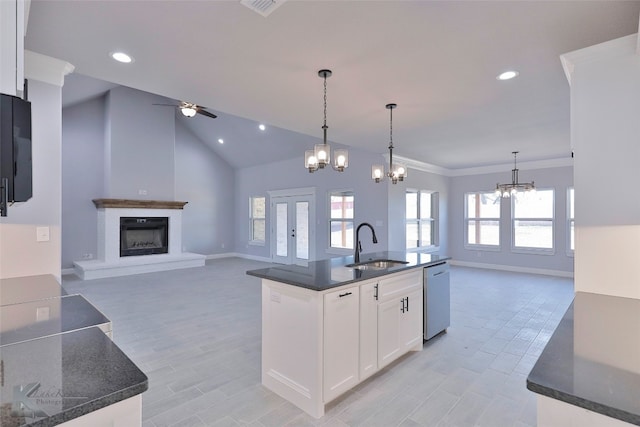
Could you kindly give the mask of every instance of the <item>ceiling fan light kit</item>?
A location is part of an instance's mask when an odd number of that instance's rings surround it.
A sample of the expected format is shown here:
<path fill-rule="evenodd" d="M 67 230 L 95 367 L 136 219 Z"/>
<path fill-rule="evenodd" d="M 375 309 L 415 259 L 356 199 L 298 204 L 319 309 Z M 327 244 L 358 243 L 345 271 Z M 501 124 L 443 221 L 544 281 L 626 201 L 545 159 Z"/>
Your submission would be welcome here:
<path fill-rule="evenodd" d="M 342 173 L 348 166 L 348 151 L 345 149 L 335 149 L 334 162 L 331 164 L 331 149 L 327 141 L 327 78 L 332 75 L 332 71 L 327 69 L 318 70 L 318 76 L 324 79 L 324 122 L 322 127 L 323 131 L 323 143 L 315 145 L 313 150 L 306 150 L 304 160 L 305 168 L 311 173 L 324 168 L 329 164 L 335 170 Z"/>
<path fill-rule="evenodd" d="M 190 118 L 195 116 L 196 114 L 200 114 L 214 119 L 218 116 L 206 110 L 206 107 L 200 106 L 194 103 L 184 101 L 180 101 L 177 105 L 175 104 L 162 104 L 156 103 L 152 105 L 167 106 L 176 108 L 186 117 Z"/>
<path fill-rule="evenodd" d="M 496 184 L 496 188 L 495 192 L 496 196 L 504 198 L 508 198 L 512 196 L 516 196 L 520 192 L 535 192 L 535 186 L 533 181 L 529 183 L 519 183 L 518 178 L 517 157 L 518 151 L 513 151 L 512 153 L 514 156 L 514 169 L 512 169 L 512 182 L 508 184 Z"/>

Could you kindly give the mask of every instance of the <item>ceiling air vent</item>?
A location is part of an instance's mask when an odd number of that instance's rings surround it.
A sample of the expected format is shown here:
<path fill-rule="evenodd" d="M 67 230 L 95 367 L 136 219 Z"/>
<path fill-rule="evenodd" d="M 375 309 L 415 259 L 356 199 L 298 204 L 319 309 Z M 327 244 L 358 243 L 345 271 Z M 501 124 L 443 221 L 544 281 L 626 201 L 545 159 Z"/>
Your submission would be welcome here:
<path fill-rule="evenodd" d="M 251 9 L 265 17 L 266 17 L 285 2 L 287 0 L 241 0 L 241 3 Z"/>

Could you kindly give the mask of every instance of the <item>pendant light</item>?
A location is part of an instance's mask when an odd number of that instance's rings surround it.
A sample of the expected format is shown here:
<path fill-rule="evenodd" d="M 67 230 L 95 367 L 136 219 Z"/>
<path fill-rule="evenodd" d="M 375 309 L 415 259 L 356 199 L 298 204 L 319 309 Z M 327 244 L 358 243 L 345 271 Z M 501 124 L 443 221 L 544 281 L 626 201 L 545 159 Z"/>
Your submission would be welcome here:
<path fill-rule="evenodd" d="M 407 176 L 407 167 L 402 164 L 393 164 L 393 122 L 392 112 L 397 106 L 397 104 L 391 103 L 384 107 L 390 111 L 390 133 L 389 154 L 389 169 L 386 175 L 394 185 L 399 181 L 403 181 Z M 384 178 L 385 174 L 383 165 L 372 165 L 372 179 L 377 183 L 381 182 Z"/>
<path fill-rule="evenodd" d="M 512 169 L 512 182 L 508 184 L 496 184 L 496 196 L 500 196 L 504 198 L 507 198 L 511 196 L 515 196 L 518 192 L 522 191 L 527 192 L 531 191 L 535 191 L 535 186 L 533 181 L 530 183 L 519 183 L 518 180 L 517 157 L 518 151 L 511 152 L 514 156 L 514 169 Z"/>
<path fill-rule="evenodd" d="M 345 149 L 336 149 L 334 155 L 334 162 L 331 164 L 331 149 L 327 142 L 327 78 L 332 75 L 332 71 L 327 69 L 318 70 L 318 76 L 324 79 L 324 122 L 322 127 L 323 131 L 323 143 L 315 145 L 313 150 L 305 150 L 305 166 L 311 174 L 317 170 L 325 168 L 326 165 L 331 165 L 333 169 L 342 172 L 348 167 L 348 151 Z"/>

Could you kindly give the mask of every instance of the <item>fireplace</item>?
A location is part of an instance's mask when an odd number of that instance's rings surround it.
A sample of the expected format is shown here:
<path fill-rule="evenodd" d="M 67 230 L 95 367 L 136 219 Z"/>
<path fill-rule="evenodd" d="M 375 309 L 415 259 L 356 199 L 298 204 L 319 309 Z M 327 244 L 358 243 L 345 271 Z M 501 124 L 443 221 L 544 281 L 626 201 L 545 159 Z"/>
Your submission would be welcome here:
<path fill-rule="evenodd" d="M 168 253 L 168 231 L 169 217 L 120 217 L 120 257 L 145 255 L 162 254 Z"/>

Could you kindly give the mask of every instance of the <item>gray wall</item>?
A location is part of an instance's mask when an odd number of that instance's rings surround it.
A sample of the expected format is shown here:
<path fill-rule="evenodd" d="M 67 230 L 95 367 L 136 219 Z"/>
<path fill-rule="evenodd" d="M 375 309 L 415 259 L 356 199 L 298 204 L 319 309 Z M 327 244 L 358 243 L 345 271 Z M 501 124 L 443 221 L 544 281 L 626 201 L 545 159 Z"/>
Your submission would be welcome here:
<path fill-rule="evenodd" d="M 161 106 L 154 106 L 153 103 L 166 103 L 166 99 L 155 95 L 125 87 L 118 87 L 109 91 L 107 95 L 109 101 L 106 106 L 109 119 L 108 123 L 109 133 L 105 136 L 109 166 L 105 170 L 106 190 L 104 197 L 115 198 L 160 200 L 174 200 L 175 190 L 174 175 L 175 119 L 175 109 Z"/>
<path fill-rule="evenodd" d="M 92 199 L 103 197 L 105 134 L 105 97 L 100 97 L 62 110 L 62 118 L 62 246 L 62 268 L 71 268 L 73 260 L 81 260 L 85 254 L 95 258 L 97 251 L 97 214 Z"/>
<path fill-rule="evenodd" d="M 573 167 L 559 167 L 554 168 L 531 170 L 520 170 L 519 182 L 529 182 L 534 180 L 537 188 L 542 189 L 555 188 L 555 218 L 554 241 L 555 253 L 551 255 L 512 253 L 511 248 L 511 218 L 510 199 L 503 199 L 501 206 L 501 251 L 485 251 L 464 249 L 464 194 L 468 192 L 481 191 L 493 191 L 497 182 L 510 182 L 510 174 L 508 170 L 504 173 L 498 173 L 452 177 L 451 182 L 451 196 L 449 206 L 450 217 L 449 230 L 449 251 L 454 260 L 475 263 L 489 264 L 569 272 L 573 272 L 573 257 L 567 255 L 567 242 L 566 237 L 567 229 L 566 212 L 567 202 L 566 198 L 567 188 L 573 186 Z"/>
<path fill-rule="evenodd" d="M 175 109 L 153 106 L 153 102 L 164 102 L 162 98 L 129 88 L 119 87 L 102 97 L 63 109 L 62 166 L 62 208 L 64 213 L 62 221 L 62 268 L 73 268 L 73 261 L 81 260 L 85 254 L 97 255 L 97 212 L 91 200 L 104 197 L 187 201 L 183 214 L 183 250 L 207 255 L 233 251 L 234 237 L 234 170 L 176 119 Z M 131 159 L 123 160 L 121 153 L 129 151 Z M 146 195 L 137 194 L 139 189 L 148 190 Z M 164 135 L 157 135 L 159 128 Z M 130 136 L 124 136 L 130 130 Z"/>
<path fill-rule="evenodd" d="M 410 169 L 406 180 L 393 185 L 387 184 L 389 188 L 389 203 L 388 207 L 389 217 L 389 248 L 392 250 L 405 250 L 406 245 L 405 230 L 406 207 L 405 194 L 408 189 L 425 191 L 438 192 L 439 202 L 439 246 L 437 252 L 444 255 L 449 255 L 449 249 L 448 245 L 449 235 L 449 231 L 448 227 L 449 219 L 449 204 L 450 178 L 448 177 L 414 169 Z"/>
<path fill-rule="evenodd" d="M 363 252 L 383 250 L 388 249 L 387 232 L 387 184 L 375 184 L 371 179 L 371 165 L 383 162 L 382 156 L 370 152 L 349 148 L 349 167 L 342 173 L 331 170 L 321 170 L 310 174 L 304 167 L 303 155 L 305 147 L 301 146 L 299 158 L 253 167 L 236 170 L 236 195 L 235 210 L 237 218 L 235 232 L 235 252 L 257 257 L 269 257 L 270 240 L 268 230 L 265 247 L 249 245 L 249 199 L 253 196 L 265 196 L 269 204 L 268 191 L 312 187 L 316 189 L 316 224 L 315 259 L 323 259 L 338 255 L 327 252 L 329 239 L 328 213 L 328 192 L 342 190 L 353 190 L 355 195 L 355 223 L 368 222 L 375 227 L 379 243 L 375 246 L 363 240 Z M 267 209 L 267 225 L 270 219 L 269 209 Z"/>
<path fill-rule="evenodd" d="M 176 186 L 176 199 L 188 202 L 183 211 L 183 250 L 207 255 L 233 251 L 235 217 L 234 212 L 235 176 L 233 168 L 218 156 L 188 129 L 180 122 L 188 118 L 176 120 L 175 182 Z"/>

